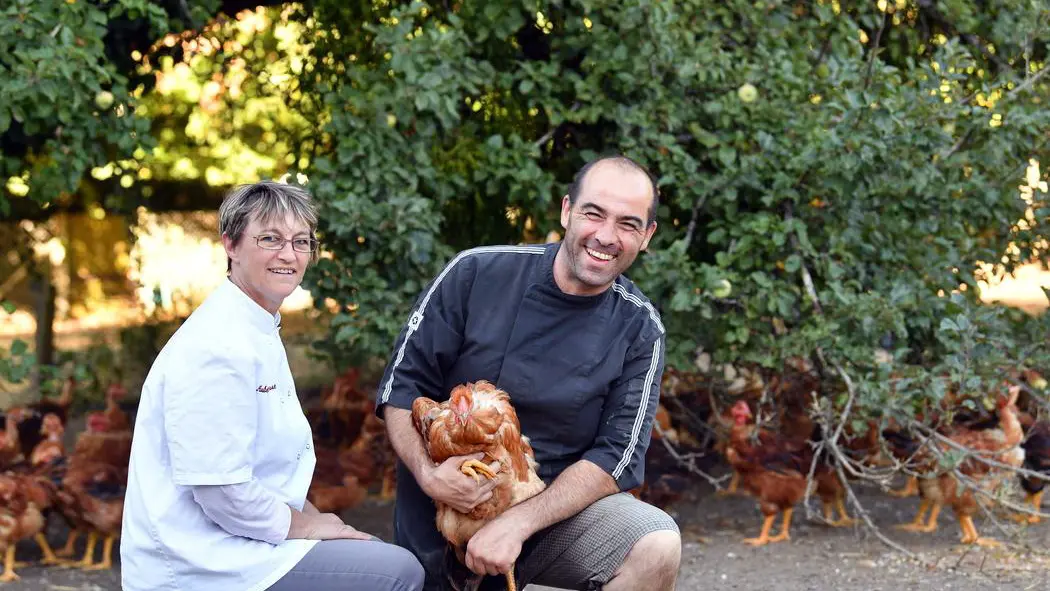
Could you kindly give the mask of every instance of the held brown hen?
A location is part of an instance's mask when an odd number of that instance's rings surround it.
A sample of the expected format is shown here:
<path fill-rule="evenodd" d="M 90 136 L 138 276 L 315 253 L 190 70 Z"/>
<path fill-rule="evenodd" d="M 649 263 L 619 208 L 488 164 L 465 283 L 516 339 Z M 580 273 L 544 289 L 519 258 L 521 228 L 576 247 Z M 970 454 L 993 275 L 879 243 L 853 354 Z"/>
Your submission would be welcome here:
<path fill-rule="evenodd" d="M 454 549 L 462 563 L 466 546 L 470 538 L 487 523 L 511 507 L 541 492 L 546 484 L 538 477 L 533 450 L 526 437 L 521 434 L 519 423 L 508 394 L 485 380 L 458 386 L 452 390 L 449 401 L 439 403 L 423 396 L 414 401 L 412 411 L 413 423 L 422 436 L 427 451 L 434 463 L 440 463 L 451 457 L 483 452 L 489 461 L 500 462 L 499 475 L 493 473 L 483 461 L 469 460 L 463 463 L 460 471 L 480 481 L 481 476 L 499 479 L 490 499 L 478 505 L 468 514 L 461 513 L 442 503 L 437 503 L 437 528 Z M 506 575 L 509 591 L 516 590 L 513 570 Z"/>

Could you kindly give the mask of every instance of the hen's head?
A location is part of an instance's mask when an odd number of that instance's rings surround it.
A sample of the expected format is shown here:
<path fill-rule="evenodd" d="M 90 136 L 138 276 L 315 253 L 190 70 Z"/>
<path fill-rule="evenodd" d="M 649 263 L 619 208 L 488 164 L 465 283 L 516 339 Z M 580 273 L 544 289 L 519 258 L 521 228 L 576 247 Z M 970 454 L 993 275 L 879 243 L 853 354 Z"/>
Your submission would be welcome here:
<path fill-rule="evenodd" d="M 1021 388 L 1020 386 L 1012 384 L 1008 386 L 1006 395 L 999 395 L 997 402 L 997 408 L 1001 410 L 1008 408 L 1015 407 Z"/>
<path fill-rule="evenodd" d="M 106 389 L 106 399 L 109 401 L 116 401 L 123 400 L 127 394 L 126 388 L 119 382 L 114 382 Z"/>
<path fill-rule="evenodd" d="M 740 400 L 734 404 L 731 410 L 731 415 L 737 424 L 745 424 L 753 417 L 752 413 L 746 401 Z"/>
<path fill-rule="evenodd" d="M 462 385 L 453 389 L 450 396 L 449 407 L 453 414 L 453 419 L 457 425 L 462 426 L 468 422 L 473 406 L 473 396 L 470 386 Z"/>
<path fill-rule="evenodd" d="M 0 501 L 3 501 L 6 506 L 14 497 L 18 490 L 19 482 L 14 477 L 4 474 L 6 475 L 0 475 Z"/>
<path fill-rule="evenodd" d="M 44 416 L 42 422 L 40 432 L 43 435 L 60 435 L 64 433 L 64 428 L 60 419 L 56 414 L 49 413 Z"/>
<path fill-rule="evenodd" d="M 20 423 L 33 415 L 33 412 L 25 408 L 18 407 L 8 409 L 5 413 L 6 419 L 10 422 L 16 424 Z"/>
<path fill-rule="evenodd" d="M 87 425 L 88 432 L 101 433 L 107 431 L 109 427 L 109 421 L 104 414 L 97 412 L 88 416 Z"/>

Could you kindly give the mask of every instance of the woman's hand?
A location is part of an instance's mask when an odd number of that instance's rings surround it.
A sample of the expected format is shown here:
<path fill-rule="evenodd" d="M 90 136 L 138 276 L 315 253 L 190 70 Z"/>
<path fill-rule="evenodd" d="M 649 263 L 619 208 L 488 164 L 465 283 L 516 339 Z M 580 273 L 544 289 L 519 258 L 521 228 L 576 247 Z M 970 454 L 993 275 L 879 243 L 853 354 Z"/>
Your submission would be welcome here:
<path fill-rule="evenodd" d="M 360 531 L 344 523 L 339 516 L 332 513 L 324 513 L 308 514 L 293 510 L 291 523 L 287 539 L 305 539 L 318 540 L 341 539 L 375 540 L 375 536 Z"/>

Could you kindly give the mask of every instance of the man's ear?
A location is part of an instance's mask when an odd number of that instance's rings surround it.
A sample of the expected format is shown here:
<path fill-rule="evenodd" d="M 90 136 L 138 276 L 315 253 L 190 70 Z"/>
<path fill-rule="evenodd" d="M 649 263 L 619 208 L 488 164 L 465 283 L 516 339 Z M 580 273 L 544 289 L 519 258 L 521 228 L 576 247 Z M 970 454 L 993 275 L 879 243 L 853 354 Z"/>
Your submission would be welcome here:
<path fill-rule="evenodd" d="M 564 229 L 568 229 L 569 219 L 571 210 L 571 206 L 570 200 L 568 195 L 565 195 L 562 200 L 561 215 L 560 219 L 561 225 Z"/>
<path fill-rule="evenodd" d="M 640 247 L 640 251 L 644 251 L 647 250 L 648 245 L 657 228 L 657 222 L 653 221 L 648 227 L 645 232 L 645 237 Z"/>

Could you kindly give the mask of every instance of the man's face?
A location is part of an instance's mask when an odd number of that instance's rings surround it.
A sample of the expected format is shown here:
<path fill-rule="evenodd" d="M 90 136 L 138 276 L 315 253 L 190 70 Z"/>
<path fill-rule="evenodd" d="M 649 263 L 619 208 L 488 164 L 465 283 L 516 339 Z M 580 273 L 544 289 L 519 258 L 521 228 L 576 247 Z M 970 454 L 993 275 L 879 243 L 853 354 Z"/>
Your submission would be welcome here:
<path fill-rule="evenodd" d="M 278 244 L 281 239 L 310 240 L 310 228 L 289 213 L 284 219 L 269 220 L 264 222 L 256 218 L 251 220 L 238 244 L 234 245 L 228 236 L 223 236 L 224 246 L 232 262 L 231 277 L 255 302 L 272 313 L 276 313 L 284 299 L 290 295 L 301 282 L 311 254 L 293 250 L 292 242 L 285 242 L 279 250 L 268 250 L 259 245 Z"/>
<path fill-rule="evenodd" d="M 555 275 L 567 281 L 568 285 L 560 285 L 564 291 L 578 295 L 595 295 L 607 289 L 619 275 L 630 267 L 641 250 L 645 250 L 656 228 L 655 222 L 647 223 L 648 213 L 654 197 L 649 179 L 641 172 L 612 163 L 600 163 L 589 171 L 583 181 L 582 188 L 575 204 L 570 204 L 567 196 L 563 198 L 561 222 L 566 231 L 563 243 L 566 255 L 561 272 Z"/>

